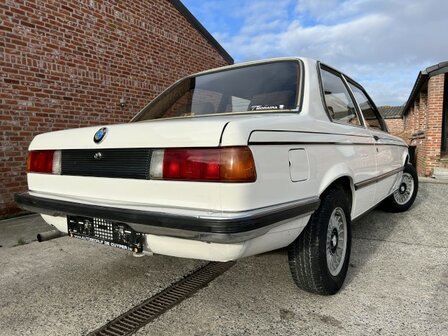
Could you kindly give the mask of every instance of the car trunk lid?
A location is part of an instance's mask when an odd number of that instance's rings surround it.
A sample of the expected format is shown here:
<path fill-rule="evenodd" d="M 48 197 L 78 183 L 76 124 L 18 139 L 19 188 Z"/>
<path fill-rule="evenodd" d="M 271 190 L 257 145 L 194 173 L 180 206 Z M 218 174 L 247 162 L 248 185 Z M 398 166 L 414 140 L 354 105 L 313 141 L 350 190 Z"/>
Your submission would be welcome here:
<path fill-rule="evenodd" d="M 94 135 L 102 126 L 65 130 L 42 134 L 36 136 L 30 145 L 29 150 L 62 149 L 95 149 L 118 148 L 156 148 L 179 147 L 212 147 L 219 146 L 221 135 L 224 127 L 227 122 L 225 118 L 201 118 L 189 119 L 185 118 L 183 119 L 157 120 L 149 122 L 145 122 L 111 125 L 106 126 L 107 132 L 102 141 L 98 143 L 94 143 Z"/>

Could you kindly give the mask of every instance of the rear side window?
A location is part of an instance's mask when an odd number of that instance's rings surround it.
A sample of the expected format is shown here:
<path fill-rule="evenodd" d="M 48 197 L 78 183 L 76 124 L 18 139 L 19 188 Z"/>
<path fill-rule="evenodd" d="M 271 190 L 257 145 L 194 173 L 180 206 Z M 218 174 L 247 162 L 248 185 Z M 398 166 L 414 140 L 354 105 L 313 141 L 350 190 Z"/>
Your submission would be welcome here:
<path fill-rule="evenodd" d="M 361 89 L 351 83 L 349 83 L 350 88 L 352 91 L 355 98 L 359 105 L 364 118 L 368 128 L 379 130 L 386 131 L 386 130 L 378 115 L 375 108 L 371 102 Z"/>
<path fill-rule="evenodd" d="M 322 83 L 324 94 L 325 103 L 329 114 L 332 120 L 349 124 L 359 126 L 361 125 L 360 121 L 356 112 L 354 103 L 345 84 L 340 76 L 321 68 Z"/>

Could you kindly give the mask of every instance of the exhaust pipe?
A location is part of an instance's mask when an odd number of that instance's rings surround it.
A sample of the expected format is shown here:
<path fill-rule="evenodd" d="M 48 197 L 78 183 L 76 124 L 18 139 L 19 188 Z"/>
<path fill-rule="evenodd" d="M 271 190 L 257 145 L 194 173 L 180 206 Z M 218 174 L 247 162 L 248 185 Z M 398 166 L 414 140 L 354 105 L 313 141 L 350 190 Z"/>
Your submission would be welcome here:
<path fill-rule="evenodd" d="M 58 230 L 52 230 L 50 231 L 49 231 L 37 234 L 37 238 L 38 242 L 42 242 L 50 240 L 61 237 L 61 236 L 66 235 Z"/>

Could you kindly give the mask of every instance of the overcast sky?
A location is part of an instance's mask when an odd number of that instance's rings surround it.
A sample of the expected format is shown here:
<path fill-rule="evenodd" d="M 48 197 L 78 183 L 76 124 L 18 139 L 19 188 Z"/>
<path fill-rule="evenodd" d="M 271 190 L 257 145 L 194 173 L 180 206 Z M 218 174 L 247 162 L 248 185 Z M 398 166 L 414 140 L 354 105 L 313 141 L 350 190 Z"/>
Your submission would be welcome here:
<path fill-rule="evenodd" d="M 378 105 L 400 105 L 406 102 L 419 71 L 429 66 L 448 59 L 448 46 L 446 35 L 448 28 L 448 1 L 439 0 L 260 0 L 181 0 L 188 8 L 230 54 L 238 62 L 272 57 L 297 55 L 318 59 L 345 72 L 363 85 Z"/>

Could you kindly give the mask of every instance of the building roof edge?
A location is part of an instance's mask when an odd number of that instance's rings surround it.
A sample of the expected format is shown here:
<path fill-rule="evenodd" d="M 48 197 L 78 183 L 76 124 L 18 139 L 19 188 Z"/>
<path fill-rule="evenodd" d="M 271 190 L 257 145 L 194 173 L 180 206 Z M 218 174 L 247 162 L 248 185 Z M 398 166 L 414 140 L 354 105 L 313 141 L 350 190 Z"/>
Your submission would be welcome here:
<path fill-rule="evenodd" d="M 230 55 L 219 43 L 208 31 L 198 20 L 187 8 L 180 0 L 168 0 L 187 20 L 191 25 L 203 35 L 214 48 L 218 50 L 222 57 L 230 64 L 234 64 L 234 59 Z"/>
<path fill-rule="evenodd" d="M 429 67 L 419 72 L 419 73 L 412 89 L 409 97 L 403 109 L 402 116 L 406 115 L 421 89 L 430 77 L 446 73 L 448 72 L 448 61 L 444 61 Z"/>

